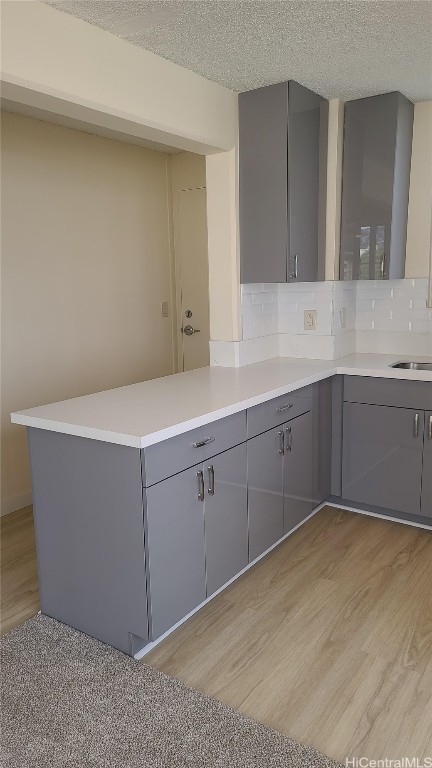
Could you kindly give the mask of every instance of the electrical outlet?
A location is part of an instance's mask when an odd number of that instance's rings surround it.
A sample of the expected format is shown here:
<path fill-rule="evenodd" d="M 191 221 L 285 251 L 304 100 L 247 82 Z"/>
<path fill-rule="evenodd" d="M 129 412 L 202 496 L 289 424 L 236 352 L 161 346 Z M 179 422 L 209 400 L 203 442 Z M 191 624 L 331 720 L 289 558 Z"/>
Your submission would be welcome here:
<path fill-rule="evenodd" d="M 304 330 L 316 330 L 317 324 L 317 310 L 304 310 Z"/>
<path fill-rule="evenodd" d="M 163 318 L 168 318 L 169 316 L 169 305 L 168 301 L 162 301 L 161 304 L 161 313 Z"/>
<path fill-rule="evenodd" d="M 347 308 L 343 307 L 341 308 L 340 309 L 339 316 L 340 326 L 341 328 L 345 328 L 346 326 L 346 309 Z"/>

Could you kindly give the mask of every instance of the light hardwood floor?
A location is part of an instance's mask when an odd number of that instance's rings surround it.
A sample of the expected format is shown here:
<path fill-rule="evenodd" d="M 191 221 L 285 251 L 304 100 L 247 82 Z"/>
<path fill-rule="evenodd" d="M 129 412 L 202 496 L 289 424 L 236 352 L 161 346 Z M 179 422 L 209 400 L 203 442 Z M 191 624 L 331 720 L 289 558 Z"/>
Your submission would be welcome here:
<path fill-rule="evenodd" d="M 329 508 L 319 513 L 146 657 L 146 663 L 301 741 L 337 759 L 363 756 L 373 759 L 432 756 L 432 532 Z M 35 613 L 38 607 L 30 510 L 25 510 L 2 519 L 4 630 Z"/>

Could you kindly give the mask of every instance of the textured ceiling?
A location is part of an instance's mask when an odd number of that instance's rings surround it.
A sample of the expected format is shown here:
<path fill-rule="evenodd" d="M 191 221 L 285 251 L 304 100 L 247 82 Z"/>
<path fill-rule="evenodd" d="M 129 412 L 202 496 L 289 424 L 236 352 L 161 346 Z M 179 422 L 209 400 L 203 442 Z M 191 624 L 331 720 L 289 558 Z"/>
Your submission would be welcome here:
<path fill-rule="evenodd" d="M 48 4 L 106 30 L 233 90 L 242 91 L 292 78 L 315 90 L 326 97 L 348 99 L 395 90 L 400 91 L 415 101 L 432 98 L 432 0 L 248 0 L 47 0 Z"/>

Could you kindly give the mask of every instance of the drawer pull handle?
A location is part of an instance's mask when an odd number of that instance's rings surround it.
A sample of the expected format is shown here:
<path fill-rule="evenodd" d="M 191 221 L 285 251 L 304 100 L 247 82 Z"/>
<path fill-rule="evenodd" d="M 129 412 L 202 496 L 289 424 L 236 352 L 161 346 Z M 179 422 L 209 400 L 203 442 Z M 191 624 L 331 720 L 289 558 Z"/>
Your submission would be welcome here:
<path fill-rule="evenodd" d="M 429 415 L 428 432 L 428 439 L 432 440 L 432 415 Z"/>
<path fill-rule="evenodd" d="M 215 494 L 215 476 L 214 469 L 213 465 L 211 465 L 207 467 L 209 480 L 208 493 L 209 495 L 214 496 Z"/>
<path fill-rule="evenodd" d="M 215 441 L 215 437 L 209 437 L 193 443 L 193 448 L 200 448 L 205 446 Z"/>
<path fill-rule="evenodd" d="M 200 501 L 204 501 L 204 481 L 202 469 L 197 472 L 198 484 L 198 498 Z"/>
<path fill-rule="evenodd" d="M 418 438 L 419 434 L 419 415 L 417 412 L 414 417 L 414 437 L 417 438 Z"/>
<path fill-rule="evenodd" d="M 276 409 L 278 413 L 281 413 L 288 410 L 293 407 L 294 404 L 289 404 L 279 407 Z"/>
<path fill-rule="evenodd" d="M 290 453 L 292 450 L 292 428 L 290 427 L 289 426 L 286 430 L 288 437 L 287 449 Z"/>
<path fill-rule="evenodd" d="M 279 441 L 280 439 L 279 445 L 279 449 L 278 451 L 279 455 L 284 455 L 285 450 L 284 441 L 284 432 L 285 431 L 282 430 L 278 431 Z"/>

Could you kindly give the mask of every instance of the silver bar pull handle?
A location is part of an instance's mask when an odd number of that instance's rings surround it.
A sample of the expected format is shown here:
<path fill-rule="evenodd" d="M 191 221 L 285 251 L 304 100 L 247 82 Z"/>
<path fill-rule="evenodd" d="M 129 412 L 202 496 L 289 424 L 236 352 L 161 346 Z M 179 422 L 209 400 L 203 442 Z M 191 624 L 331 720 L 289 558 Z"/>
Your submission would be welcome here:
<path fill-rule="evenodd" d="M 428 424 L 428 439 L 432 440 L 432 415 L 429 415 Z"/>
<path fill-rule="evenodd" d="M 292 429 L 291 427 L 287 427 L 286 431 L 288 436 L 287 449 L 290 453 L 292 450 Z"/>
<path fill-rule="evenodd" d="M 381 263 L 381 278 L 383 278 L 384 280 L 385 274 L 385 253 L 382 254 Z"/>
<path fill-rule="evenodd" d="M 211 465 L 207 467 L 209 481 L 208 490 L 208 494 L 212 496 L 216 495 L 215 494 L 215 478 L 214 469 L 213 465 Z"/>
<path fill-rule="evenodd" d="M 279 455 L 284 455 L 285 451 L 284 438 L 284 432 L 285 431 L 282 430 L 278 431 L 279 441 L 279 449 L 278 451 Z"/>
<path fill-rule="evenodd" d="M 414 426 L 413 433 L 415 438 L 418 438 L 419 434 L 419 415 L 417 412 L 414 416 Z"/>
<path fill-rule="evenodd" d="M 290 409 L 293 407 L 293 404 L 288 404 L 277 408 L 276 411 L 280 413 Z"/>
<path fill-rule="evenodd" d="M 204 501 L 204 481 L 202 469 L 197 472 L 198 484 L 198 498 L 200 501 Z"/>
<path fill-rule="evenodd" d="M 292 259 L 293 265 L 293 269 L 290 273 L 290 279 L 297 279 L 298 273 L 298 255 L 297 253 L 293 255 Z"/>
<path fill-rule="evenodd" d="M 215 437 L 207 437 L 209 438 L 204 438 L 201 440 L 193 443 L 193 448 L 200 448 L 205 446 L 215 441 Z"/>

